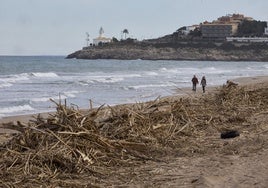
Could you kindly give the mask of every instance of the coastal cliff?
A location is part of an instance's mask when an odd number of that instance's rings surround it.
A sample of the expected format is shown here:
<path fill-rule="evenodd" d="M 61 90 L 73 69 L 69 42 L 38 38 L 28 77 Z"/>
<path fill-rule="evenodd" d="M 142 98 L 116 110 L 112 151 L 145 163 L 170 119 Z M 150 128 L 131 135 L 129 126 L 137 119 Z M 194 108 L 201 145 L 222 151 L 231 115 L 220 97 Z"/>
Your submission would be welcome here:
<path fill-rule="evenodd" d="M 218 46 L 216 45 L 202 45 L 198 44 L 192 45 L 162 45 L 157 44 L 152 45 L 130 44 L 116 44 L 118 45 L 110 44 L 101 46 L 89 47 L 80 50 L 75 52 L 67 56 L 67 58 L 86 59 L 111 59 L 132 60 L 136 59 L 151 60 L 196 60 L 219 61 L 268 61 L 268 45 L 264 44 L 253 45 L 253 44 L 241 46 L 236 46 L 232 44 L 226 44 Z"/>

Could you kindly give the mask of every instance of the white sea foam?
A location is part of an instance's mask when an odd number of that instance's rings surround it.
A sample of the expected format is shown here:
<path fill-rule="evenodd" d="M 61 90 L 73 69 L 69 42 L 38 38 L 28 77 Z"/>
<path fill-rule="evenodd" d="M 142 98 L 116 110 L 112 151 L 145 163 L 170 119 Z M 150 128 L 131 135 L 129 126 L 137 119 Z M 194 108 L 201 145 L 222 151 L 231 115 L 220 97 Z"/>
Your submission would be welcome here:
<path fill-rule="evenodd" d="M 78 91 L 69 91 L 67 92 L 63 92 L 62 94 L 54 96 L 41 97 L 37 98 L 33 98 L 32 97 L 31 102 L 37 102 L 35 103 L 42 102 L 47 102 L 51 100 L 49 99 L 57 100 L 62 99 L 60 100 L 70 98 L 74 98 L 77 96 L 74 94 L 81 93 Z"/>
<path fill-rule="evenodd" d="M 4 88 L 13 86 L 13 84 L 21 81 L 29 80 L 28 76 L 26 74 L 22 73 L 23 74 L 12 75 L 8 75 L 0 78 L 0 88 Z"/>
<path fill-rule="evenodd" d="M 17 112 L 15 113 L 26 111 L 32 111 L 35 109 L 33 108 L 29 105 L 21 105 L 19 106 L 14 106 L 2 108 L 0 110 L 0 114 L 6 114 L 13 113 Z"/>
<path fill-rule="evenodd" d="M 38 73 L 24 73 L 12 75 L 8 75 L 4 77 L 1 78 L 0 87 L 1 88 L 7 87 L 11 87 L 14 83 L 17 83 L 23 81 L 30 80 L 31 77 L 42 78 L 52 78 L 59 77 L 58 75 L 52 72 L 45 73 L 41 73 L 37 72 Z"/>
<path fill-rule="evenodd" d="M 204 68 L 199 71 L 198 72 L 198 73 L 207 74 L 219 74 L 226 73 L 224 74 L 229 73 L 230 73 L 234 70 L 220 69 L 218 69 L 214 67 L 206 67 L 208 68 Z"/>
<path fill-rule="evenodd" d="M 64 96 L 65 95 L 70 98 L 74 98 L 77 96 L 75 94 L 81 93 L 81 91 L 67 91 L 69 92 L 64 92 Z"/>
<path fill-rule="evenodd" d="M 82 86 L 88 86 L 90 84 L 88 83 L 83 81 L 79 81 L 78 84 Z"/>
<path fill-rule="evenodd" d="M 15 83 L 21 81 L 29 80 L 29 78 L 27 74 L 23 73 L 21 74 L 13 75 L 9 75 L 5 77 L 1 78 L 1 81 L 5 83 Z"/>
<path fill-rule="evenodd" d="M 155 88 L 164 87 L 173 86 L 176 84 L 172 83 L 168 83 L 166 84 L 148 84 L 142 85 L 130 86 L 127 88 L 131 89 L 135 89 L 138 90 L 136 89 L 149 88 Z"/>
<path fill-rule="evenodd" d="M 161 67 L 160 72 L 165 73 L 173 73 L 171 74 L 175 73 L 179 73 L 180 72 L 179 69 L 172 69 L 162 68 Z"/>
<path fill-rule="evenodd" d="M 111 74 L 113 75 L 108 75 L 94 76 L 90 76 L 88 80 L 87 79 L 87 83 L 114 83 L 123 81 L 127 78 L 143 77 L 139 74 Z"/>
<path fill-rule="evenodd" d="M 29 73 L 30 76 L 41 78 L 52 78 L 59 77 L 56 73 L 50 72 L 43 72 L 45 73 L 39 72 L 35 72 L 37 73 Z"/>
<path fill-rule="evenodd" d="M 9 83 L 0 83 L 0 88 L 10 87 L 14 84 Z"/>
<path fill-rule="evenodd" d="M 139 96 L 142 98 L 151 98 L 156 94 L 152 93 L 147 93 Z"/>
<path fill-rule="evenodd" d="M 158 73 L 150 71 L 146 72 L 145 71 L 145 75 L 152 76 L 157 76 L 158 74 Z"/>
<path fill-rule="evenodd" d="M 139 74 L 128 74 L 124 75 L 119 75 L 120 77 L 131 78 L 137 77 L 141 77 L 141 75 Z"/>
<path fill-rule="evenodd" d="M 43 97 L 39 98 L 32 98 L 31 101 L 34 102 L 45 102 L 49 101 L 50 98 L 48 97 Z"/>
<path fill-rule="evenodd" d="M 175 74 L 179 74 L 184 73 L 191 74 L 191 75 L 196 73 L 196 72 L 200 71 L 199 69 L 195 68 L 175 68 L 169 69 L 165 68 L 161 68 L 159 71 L 163 73 Z"/>
<path fill-rule="evenodd" d="M 122 77 L 109 77 L 105 78 L 93 79 L 94 82 L 103 83 L 114 83 L 119 82 L 124 80 L 124 78 Z"/>

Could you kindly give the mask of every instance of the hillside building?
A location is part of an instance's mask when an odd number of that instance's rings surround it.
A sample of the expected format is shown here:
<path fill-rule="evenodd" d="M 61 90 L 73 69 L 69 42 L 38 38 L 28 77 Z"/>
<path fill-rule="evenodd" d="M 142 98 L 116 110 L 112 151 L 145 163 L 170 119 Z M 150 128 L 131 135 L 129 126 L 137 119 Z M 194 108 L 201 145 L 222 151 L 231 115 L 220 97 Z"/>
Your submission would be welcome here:
<path fill-rule="evenodd" d="M 224 38 L 233 36 L 237 33 L 239 24 L 244 20 L 248 20 L 251 21 L 254 19 L 250 17 L 245 17 L 244 15 L 240 14 L 232 14 L 230 15 L 223 16 L 212 22 L 207 22 L 207 21 L 202 24 L 201 27 L 202 36 L 205 38 Z"/>
<path fill-rule="evenodd" d="M 233 29 L 231 24 L 202 24 L 201 28 L 202 36 L 205 38 L 224 38 L 228 37 L 232 35 L 232 31 Z"/>

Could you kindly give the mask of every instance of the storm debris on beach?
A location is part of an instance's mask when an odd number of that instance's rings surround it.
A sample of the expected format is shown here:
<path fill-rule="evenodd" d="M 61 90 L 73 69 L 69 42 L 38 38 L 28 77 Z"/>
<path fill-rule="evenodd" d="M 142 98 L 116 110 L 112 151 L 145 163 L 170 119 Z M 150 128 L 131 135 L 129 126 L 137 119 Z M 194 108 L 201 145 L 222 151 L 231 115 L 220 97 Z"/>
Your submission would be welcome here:
<path fill-rule="evenodd" d="M 207 155 L 244 155 L 261 150 L 268 141 L 265 137 L 268 133 L 267 117 L 268 105 L 268 93 L 267 86 L 258 87 L 254 89 L 237 85 L 224 85 L 213 92 L 203 95 L 189 94 L 183 97 L 178 96 L 159 98 L 149 102 L 114 106 L 103 106 L 86 110 L 81 110 L 76 106 L 67 106 L 64 101 L 56 102 L 52 100 L 56 105 L 56 112 L 44 118 L 40 115 L 36 116 L 27 123 L 17 122 L 8 126 L 19 131 L 7 142 L 2 144 L 0 148 L 0 184 L 6 187 L 35 187 L 39 186 L 64 187 L 99 187 L 115 185 L 131 186 L 133 182 L 143 185 L 152 185 L 156 183 L 149 180 L 153 175 L 147 171 L 147 178 L 144 171 L 136 172 L 132 171 L 150 163 L 163 163 L 167 164 L 174 158 L 192 158 Z M 221 133 L 229 130 L 237 130 L 241 136 L 225 140 L 221 139 Z M 198 182 L 198 178 L 196 181 L 188 181 L 188 183 Z"/>

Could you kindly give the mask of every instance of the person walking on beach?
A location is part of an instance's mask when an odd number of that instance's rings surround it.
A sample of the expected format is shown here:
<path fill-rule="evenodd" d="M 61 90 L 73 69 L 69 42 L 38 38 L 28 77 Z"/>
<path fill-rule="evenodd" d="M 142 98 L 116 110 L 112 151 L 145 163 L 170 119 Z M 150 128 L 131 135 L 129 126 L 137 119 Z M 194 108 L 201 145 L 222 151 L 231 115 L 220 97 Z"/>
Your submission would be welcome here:
<path fill-rule="evenodd" d="M 203 92 L 204 93 L 205 93 L 206 81 L 205 75 L 204 77 L 203 75 L 200 85 L 202 86 Z"/>
<path fill-rule="evenodd" d="M 196 86 L 199 82 L 198 83 L 198 79 L 195 74 L 192 79 L 193 89 L 191 90 L 196 91 Z"/>

